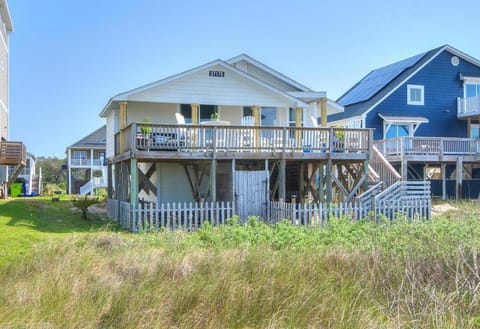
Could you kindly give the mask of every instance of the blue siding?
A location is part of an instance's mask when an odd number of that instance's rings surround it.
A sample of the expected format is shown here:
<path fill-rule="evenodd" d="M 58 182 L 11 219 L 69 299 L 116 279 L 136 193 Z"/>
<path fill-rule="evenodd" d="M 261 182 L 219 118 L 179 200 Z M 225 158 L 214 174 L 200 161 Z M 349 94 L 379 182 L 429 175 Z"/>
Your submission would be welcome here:
<path fill-rule="evenodd" d="M 462 82 L 459 78 L 459 73 L 480 74 L 480 68 L 461 59 L 458 66 L 452 66 L 450 60 L 453 55 L 446 50 L 441 53 L 433 60 L 402 85 L 394 92 L 367 114 L 366 121 L 366 128 L 375 128 L 374 135 L 375 140 L 383 138 L 383 120 L 378 116 L 378 112 L 390 115 L 415 116 L 421 116 L 430 119 L 428 124 L 422 124 L 415 134 L 415 136 L 450 137 L 468 137 L 467 124 L 467 120 L 457 120 L 457 97 L 463 97 L 463 89 Z M 407 105 L 407 84 L 416 84 L 424 86 L 424 106 Z"/>

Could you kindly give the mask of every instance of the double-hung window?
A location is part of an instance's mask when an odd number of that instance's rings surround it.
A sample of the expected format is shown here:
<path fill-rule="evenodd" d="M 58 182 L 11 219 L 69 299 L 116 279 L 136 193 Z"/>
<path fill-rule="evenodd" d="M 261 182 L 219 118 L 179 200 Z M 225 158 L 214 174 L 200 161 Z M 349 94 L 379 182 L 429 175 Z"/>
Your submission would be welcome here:
<path fill-rule="evenodd" d="M 407 85 L 407 104 L 410 105 L 424 105 L 424 86 L 422 85 Z"/>
<path fill-rule="evenodd" d="M 211 120 L 213 112 L 218 114 L 218 106 L 214 105 L 205 105 L 201 104 L 199 108 L 199 122 L 207 121 Z M 191 105 L 189 104 L 181 104 L 180 107 L 180 113 L 184 116 L 186 124 L 187 123 L 192 123 L 192 116 Z"/>

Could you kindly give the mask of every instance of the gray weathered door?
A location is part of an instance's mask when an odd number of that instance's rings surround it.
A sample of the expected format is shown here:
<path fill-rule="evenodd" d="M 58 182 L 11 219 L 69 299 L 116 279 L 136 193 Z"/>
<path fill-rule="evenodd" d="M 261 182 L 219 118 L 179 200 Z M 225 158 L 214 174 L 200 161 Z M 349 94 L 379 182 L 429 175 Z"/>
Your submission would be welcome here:
<path fill-rule="evenodd" d="M 236 211 L 243 223 L 249 216 L 257 216 L 265 218 L 266 214 L 266 209 L 268 197 L 268 190 L 267 186 L 268 176 L 268 171 L 235 171 L 235 193 Z"/>

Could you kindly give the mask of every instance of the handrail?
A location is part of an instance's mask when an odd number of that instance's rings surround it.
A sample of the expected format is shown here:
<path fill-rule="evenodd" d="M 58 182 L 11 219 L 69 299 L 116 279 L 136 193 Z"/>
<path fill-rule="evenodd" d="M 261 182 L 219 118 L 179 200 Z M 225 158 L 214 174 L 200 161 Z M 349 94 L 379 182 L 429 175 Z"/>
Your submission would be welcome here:
<path fill-rule="evenodd" d="M 380 179 L 385 183 L 385 188 L 390 186 L 396 182 L 401 180 L 401 176 L 384 156 L 374 144 L 372 147 L 372 157 L 370 161 L 370 164 L 376 172 L 380 175 Z"/>
<path fill-rule="evenodd" d="M 444 137 L 399 137 L 395 138 L 374 141 L 374 143 L 378 150 L 385 156 L 416 155 L 434 155 L 438 156 L 449 155 L 475 155 L 480 153 L 480 139 L 470 138 Z"/>
<path fill-rule="evenodd" d="M 197 151 L 272 152 L 338 152 L 369 153 L 370 138 L 369 129 L 290 127 L 239 126 L 181 125 L 151 124 L 140 123 L 132 123 L 115 136 L 115 153 L 120 154 L 130 151 L 141 150 L 172 150 L 193 152 Z"/>

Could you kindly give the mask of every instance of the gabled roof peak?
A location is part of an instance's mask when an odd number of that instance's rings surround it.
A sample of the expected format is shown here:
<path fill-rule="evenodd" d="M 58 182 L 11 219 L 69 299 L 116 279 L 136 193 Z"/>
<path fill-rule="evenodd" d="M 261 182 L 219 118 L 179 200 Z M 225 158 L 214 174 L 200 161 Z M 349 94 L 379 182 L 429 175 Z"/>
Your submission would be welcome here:
<path fill-rule="evenodd" d="M 285 82 L 302 91 L 311 91 L 313 90 L 300 83 L 294 80 L 275 70 L 259 61 L 245 53 L 241 53 L 241 54 L 227 60 L 225 62 L 231 65 L 234 65 L 242 60 L 247 62 L 265 72 Z"/>

